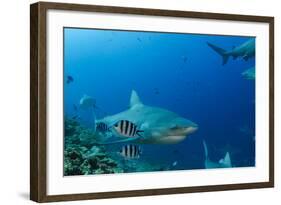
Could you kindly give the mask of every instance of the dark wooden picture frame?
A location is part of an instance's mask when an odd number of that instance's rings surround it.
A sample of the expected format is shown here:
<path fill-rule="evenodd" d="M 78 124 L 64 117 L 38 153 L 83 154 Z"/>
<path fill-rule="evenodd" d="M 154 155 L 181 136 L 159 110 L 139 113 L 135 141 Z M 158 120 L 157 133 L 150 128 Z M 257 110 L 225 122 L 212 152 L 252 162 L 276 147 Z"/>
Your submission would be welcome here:
<path fill-rule="evenodd" d="M 144 196 L 151 195 L 172 194 L 215 191 L 244 189 L 274 187 L 274 17 L 255 16 L 239 15 L 210 13 L 179 11 L 135 8 L 115 7 L 87 5 L 40 2 L 31 5 L 30 10 L 30 199 L 34 201 L 41 202 L 94 199 L 121 197 Z M 270 84 L 269 97 L 269 143 L 269 181 L 264 182 L 206 186 L 186 187 L 157 189 L 120 191 L 112 192 L 94 193 L 63 195 L 47 195 L 47 142 L 47 118 L 47 85 L 46 74 L 47 76 L 46 59 L 46 42 L 47 38 L 46 33 L 46 14 L 49 9 L 73 11 L 96 12 L 144 15 L 165 17 L 163 16 L 188 18 L 209 19 L 254 22 L 260 22 L 269 24 L 269 80 Z"/>

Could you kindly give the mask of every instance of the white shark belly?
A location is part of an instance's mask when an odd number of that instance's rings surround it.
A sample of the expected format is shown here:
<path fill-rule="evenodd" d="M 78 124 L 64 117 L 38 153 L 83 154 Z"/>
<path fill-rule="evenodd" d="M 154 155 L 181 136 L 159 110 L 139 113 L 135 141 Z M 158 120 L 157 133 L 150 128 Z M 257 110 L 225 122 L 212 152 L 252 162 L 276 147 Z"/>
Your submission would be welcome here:
<path fill-rule="evenodd" d="M 187 136 L 160 136 L 162 137 L 154 138 L 141 138 L 136 141 L 136 143 L 145 144 L 176 144 L 184 140 Z"/>

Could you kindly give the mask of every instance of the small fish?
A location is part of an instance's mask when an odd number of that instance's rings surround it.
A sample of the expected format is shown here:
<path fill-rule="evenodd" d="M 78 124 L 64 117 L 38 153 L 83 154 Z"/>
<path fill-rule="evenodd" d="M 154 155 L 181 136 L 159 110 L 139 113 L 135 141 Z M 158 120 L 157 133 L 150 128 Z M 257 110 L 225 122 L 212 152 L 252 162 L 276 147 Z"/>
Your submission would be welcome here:
<path fill-rule="evenodd" d="M 72 76 L 68 75 L 67 78 L 67 84 L 68 84 L 74 81 L 74 78 Z"/>
<path fill-rule="evenodd" d="M 158 88 L 154 88 L 154 94 L 156 95 L 160 94 L 159 89 Z"/>
<path fill-rule="evenodd" d="M 133 123 L 127 120 L 121 120 L 116 123 L 115 123 L 113 127 L 116 132 L 121 135 L 125 137 L 133 137 L 140 136 L 139 132 L 143 132 L 142 130 L 138 130 L 136 125 Z"/>
<path fill-rule="evenodd" d="M 142 41 L 138 36 L 137 40 L 140 42 L 142 42 Z"/>
<path fill-rule="evenodd" d="M 110 129 L 107 124 L 103 122 L 100 122 L 96 124 L 96 131 L 101 132 L 108 132 Z"/>
<path fill-rule="evenodd" d="M 142 152 L 140 146 L 131 144 L 130 144 L 123 146 L 119 152 L 124 158 L 131 159 L 138 159 L 140 156 Z"/>
<path fill-rule="evenodd" d="M 182 56 L 183 61 L 185 64 L 188 59 L 186 56 Z"/>

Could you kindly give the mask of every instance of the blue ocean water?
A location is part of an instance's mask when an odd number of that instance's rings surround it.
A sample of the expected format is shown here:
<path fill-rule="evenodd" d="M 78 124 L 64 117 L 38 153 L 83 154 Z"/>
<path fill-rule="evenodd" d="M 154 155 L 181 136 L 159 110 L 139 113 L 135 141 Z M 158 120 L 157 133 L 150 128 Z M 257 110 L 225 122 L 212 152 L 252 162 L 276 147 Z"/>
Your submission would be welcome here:
<path fill-rule="evenodd" d="M 222 65 L 222 58 L 206 44 L 209 42 L 226 50 L 230 50 L 254 37 L 188 34 L 108 30 L 64 28 L 64 74 L 66 79 L 68 75 L 73 78 L 73 82 L 64 84 L 64 108 L 65 116 L 76 116 L 79 112 L 79 123 L 89 128 L 94 126 L 94 117 L 91 111 L 75 109 L 79 106 L 79 101 L 84 94 L 93 97 L 96 101 L 96 105 L 99 109 L 95 109 L 95 114 L 98 119 L 127 110 L 132 89 L 136 90 L 143 103 L 147 105 L 159 107 L 172 111 L 198 124 L 199 129 L 188 137 L 181 143 L 168 145 L 141 145 L 144 151 L 141 158 L 153 163 L 161 163 L 167 165 L 177 162 L 175 169 L 193 169 L 204 168 L 205 155 L 203 145 L 203 139 L 207 143 L 210 160 L 217 162 L 224 157 L 225 153 L 229 152 L 233 166 L 240 167 L 255 166 L 255 80 L 247 80 L 242 77 L 241 73 L 251 67 L 255 66 L 255 57 L 248 60 L 230 58 L 226 65 Z M 113 150 L 119 145 L 114 145 Z"/>

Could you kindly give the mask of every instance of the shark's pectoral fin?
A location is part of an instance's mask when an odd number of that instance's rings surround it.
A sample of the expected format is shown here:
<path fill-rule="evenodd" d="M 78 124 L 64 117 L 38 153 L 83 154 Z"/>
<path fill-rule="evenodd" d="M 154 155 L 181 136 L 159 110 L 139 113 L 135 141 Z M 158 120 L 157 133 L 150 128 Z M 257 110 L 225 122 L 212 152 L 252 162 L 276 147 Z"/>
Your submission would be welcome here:
<path fill-rule="evenodd" d="M 222 56 L 223 60 L 222 65 L 224 65 L 228 62 L 229 56 L 230 55 L 224 55 Z"/>
<path fill-rule="evenodd" d="M 136 133 L 136 134 L 138 137 L 142 137 L 141 133 L 145 132 L 142 130 L 138 130 Z"/>
<path fill-rule="evenodd" d="M 248 54 L 245 54 L 243 57 L 243 58 L 246 62 L 249 58 Z"/>

